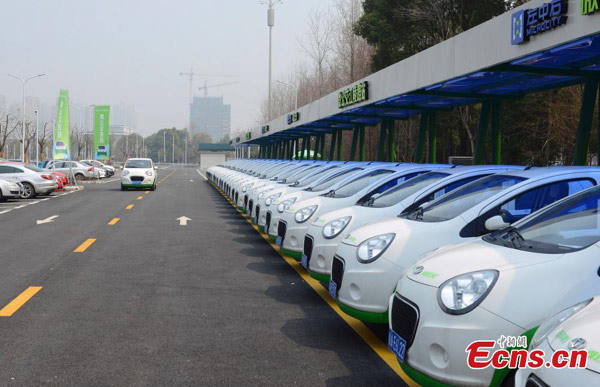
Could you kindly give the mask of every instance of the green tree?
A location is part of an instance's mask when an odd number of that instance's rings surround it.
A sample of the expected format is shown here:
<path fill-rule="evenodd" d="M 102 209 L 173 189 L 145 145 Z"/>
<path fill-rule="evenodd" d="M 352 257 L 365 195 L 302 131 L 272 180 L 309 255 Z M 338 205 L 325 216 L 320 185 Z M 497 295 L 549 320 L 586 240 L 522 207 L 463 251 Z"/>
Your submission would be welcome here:
<path fill-rule="evenodd" d="M 365 0 L 363 4 L 364 13 L 355 26 L 355 32 L 376 48 L 372 58 L 372 68 L 375 72 L 471 28 L 506 11 L 509 4 L 504 0 Z"/>

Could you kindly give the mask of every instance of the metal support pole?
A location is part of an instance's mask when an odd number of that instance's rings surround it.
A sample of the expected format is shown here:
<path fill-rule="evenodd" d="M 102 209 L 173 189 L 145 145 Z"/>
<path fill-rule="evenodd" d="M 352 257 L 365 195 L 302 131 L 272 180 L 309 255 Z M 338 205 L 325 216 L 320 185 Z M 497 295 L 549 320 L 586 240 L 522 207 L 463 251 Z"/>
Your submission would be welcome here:
<path fill-rule="evenodd" d="M 492 158 L 491 163 L 499 165 L 501 164 L 501 149 L 502 145 L 501 140 L 501 127 L 500 123 L 501 111 L 501 101 L 497 100 L 492 102 Z"/>
<path fill-rule="evenodd" d="M 294 151 L 295 141 L 292 139 L 291 139 L 288 141 L 289 145 L 289 160 L 293 160 L 294 158 Z"/>
<path fill-rule="evenodd" d="M 437 163 L 437 135 L 436 120 L 437 116 L 436 112 L 431 112 L 429 115 L 429 163 L 433 164 Z"/>
<path fill-rule="evenodd" d="M 315 136 L 315 150 L 312 157 L 312 160 L 317 160 L 320 148 L 320 143 L 321 137 L 322 136 L 319 135 Z"/>
<path fill-rule="evenodd" d="M 331 135 L 330 146 L 329 157 L 329 161 L 333 161 L 334 159 L 335 146 L 337 134 L 338 133 L 334 132 Z"/>
<path fill-rule="evenodd" d="M 320 137 L 321 137 L 320 142 L 320 158 L 321 160 L 325 160 L 325 134 L 321 134 Z"/>
<path fill-rule="evenodd" d="M 416 150 L 415 153 L 414 162 L 418 163 L 422 163 L 424 160 L 424 150 L 426 134 L 429 117 L 429 114 L 425 112 L 421 113 L 420 121 L 419 130 Z"/>
<path fill-rule="evenodd" d="M 309 153 L 310 147 L 310 137 L 305 137 L 303 140 L 302 152 L 303 160 L 307 160 L 310 159 Z"/>
<path fill-rule="evenodd" d="M 366 127 L 362 124 L 360 127 L 359 137 L 360 149 L 360 155 L 359 160 L 361 161 L 365 161 L 366 159 L 366 148 L 365 135 Z"/>
<path fill-rule="evenodd" d="M 343 149 L 342 143 L 343 141 L 343 130 L 341 129 L 338 130 L 337 150 L 337 159 L 338 161 L 342 161 L 343 159 L 342 155 Z"/>
<path fill-rule="evenodd" d="M 349 160 L 354 162 L 356 154 L 356 149 L 358 142 L 359 133 L 360 129 L 360 126 L 356 125 L 355 125 L 353 130 L 353 134 L 351 146 L 351 150 Z"/>
<path fill-rule="evenodd" d="M 388 120 L 387 126 L 388 130 L 388 161 L 392 162 L 396 162 L 395 147 L 395 122 L 392 120 Z"/>
<path fill-rule="evenodd" d="M 573 165 L 587 165 L 588 163 L 587 157 L 590 138 L 590 134 L 593 121 L 594 110 L 598 88 L 599 80 L 587 80 L 584 85 L 584 90 L 581 107 L 580 118 L 577 132 L 575 149 L 573 159 Z"/>
<path fill-rule="evenodd" d="M 484 162 L 483 158 L 483 154 L 485 146 L 487 131 L 489 124 L 491 105 L 491 101 L 485 101 L 482 103 L 477 138 L 476 143 L 476 147 L 473 161 L 473 165 L 482 165 Z"/>
<path fill-rule="evenodd" d="M 387 128 L 387 122 L 388 121 L 384 120 L 380 123 L 380 133 L 378 150 L 377 157 L 377 161 L 383 161 L 385 149 L 386 134 Z"/>

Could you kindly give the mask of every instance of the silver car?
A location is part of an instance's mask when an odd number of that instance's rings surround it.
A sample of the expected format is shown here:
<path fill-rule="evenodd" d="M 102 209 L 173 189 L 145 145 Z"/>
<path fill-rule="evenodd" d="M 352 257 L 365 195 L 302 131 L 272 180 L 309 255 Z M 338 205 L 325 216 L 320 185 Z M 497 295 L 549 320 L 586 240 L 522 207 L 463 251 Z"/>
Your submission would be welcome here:
<path fill-rule="evenodd" d="M 55 176 L 51 171 L 42 169 L 29 165 L 25 165 L 17 163 L 0 163 L 0 178 L 21 183 L 23 187 L 21 197 L 26 199 L 35 197 L 37 195 L 43 195 L 51 193 L 58 188 L 58 183 Z"/>
<path fill-rule="evenodd" d="M 92 162 L 95 167 L 96 168 L 100 168 L 106 170 L 106 177 L 110 177 L 114 175 L 115 175 L 115 169 L 113 166 L 105 164 L 99 161 L 95 160 L 82 160 L 79 162 L 81 162 L 87 165 L 93 165 L 91 164 Z"/>
<path fill-rule="evenodd" d="M 0 178 L 0 203 L 8 198 L 18 198 L 21 196 L 23 187 L 21 183 Z"/>
<path fill-rule="evenodd" d="M 54 170 L 62 173 L 68 176 L 71 170 L 76 180 L 82 180 L 88 178 L 99 177 L 93 175 L 93 167 L 74 161 L 52 160 L 46 164 L 46 168 L 50 170 Z"/>

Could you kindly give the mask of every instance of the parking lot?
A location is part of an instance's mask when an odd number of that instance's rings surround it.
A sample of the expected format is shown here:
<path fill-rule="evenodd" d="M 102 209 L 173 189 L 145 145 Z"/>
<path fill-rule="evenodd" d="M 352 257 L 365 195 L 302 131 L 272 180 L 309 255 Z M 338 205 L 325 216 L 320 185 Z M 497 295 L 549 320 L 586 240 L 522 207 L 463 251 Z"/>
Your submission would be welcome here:
<path fill-rule="evenodd" d="M 84 190 L 66 195 L 37 199 L 31 204 L 0 215 L 4 264 L 0 276 L 0 314 L 14 313 L 0 319 L 0 384 L 23 385 L 51 384 L 62 385 L 111 385 L 113 380 L 129 385 L 315 385 L 402 385 L 402 380 L 373 349 L 385 348 L 383 332 L 349 324 L 322 298 L 324 288 L 319 289 L 296 272 L 297 265 L 286 260 L 250 226 L 245 218 L 193 168 L 171 167 L 160 172 L 158 191 L 120 191 L 117 182 L 86 185 Z M 190 219 L 184 227 L 178 219 L 183 216 Z M 53 221 L 37 225 L 37 221 L 54 217 Z"/>

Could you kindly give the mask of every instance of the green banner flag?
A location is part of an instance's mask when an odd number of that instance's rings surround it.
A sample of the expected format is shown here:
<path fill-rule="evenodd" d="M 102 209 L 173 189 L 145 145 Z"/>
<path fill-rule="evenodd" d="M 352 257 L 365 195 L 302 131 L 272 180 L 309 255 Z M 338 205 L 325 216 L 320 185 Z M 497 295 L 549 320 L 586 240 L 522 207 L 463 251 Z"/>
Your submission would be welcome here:
<path fill-rule="evenodd" d="M 69 102 L 68 91 L 60 89 L 57 107 L 57 112 L 54 131 L 53 150 L 53 160 L 70 160 L 70 141 L 69 118 Z"/>
<path fill-rule="evenodd" d="M 110 106 L 95 106 L 94 109 L 94 159 L 96 160 L 105 161 L 110 159 L 110 148 L 109 125 Z"/>

